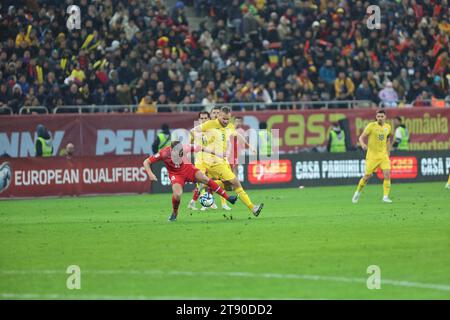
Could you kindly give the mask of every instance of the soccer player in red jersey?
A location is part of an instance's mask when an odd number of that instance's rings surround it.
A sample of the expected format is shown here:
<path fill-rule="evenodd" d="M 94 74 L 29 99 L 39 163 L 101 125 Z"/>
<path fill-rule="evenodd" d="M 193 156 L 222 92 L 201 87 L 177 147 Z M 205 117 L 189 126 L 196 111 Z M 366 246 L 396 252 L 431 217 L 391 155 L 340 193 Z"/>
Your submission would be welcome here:
<path fill-rule="evenodd" d="M 224 189 L 219 186 L 214 180 L 209 178 L 200 170 L 190 163 L 186 156 L 187 153 L 194 152 L 198 152 L 202 150 L 201 146 L 187 145 L 183 145 L 178 141 L 172 141 L 171 145 L 161 149 L 158 153 L 146 159 L 143 164 L 148 175 L 151 181 L 157 181 L 157 178 L 151 170 L 151 164 L 155 163 L 159 161 L 163 161 L 168 171 L 173 190 L 172 201 L 173 211 L 168 221 L 176 221 L 182 193 L 185 182 L 197 182 L 205 184 L 213 191 L 217 193 L 233 205 L 236 201 L 238 196 L 229 196 Z M 207 150 L 202 151 L 207 152 Z"/>
<path fill-rule="evenodd" d="M 231 148 L 229 154 L 229 160 L 232 171 L 238 176 L 238 172 L 239 158 L 244 151 L 245 147 L 245 138 L 238 139 L 239 136 L 233 136 L 231 142 Z M 245 131 L 243 127 L 243 118 L 238 116 L 234 120 L 234 125 L 236 130 L 241 137 L 245 137 Z"/>

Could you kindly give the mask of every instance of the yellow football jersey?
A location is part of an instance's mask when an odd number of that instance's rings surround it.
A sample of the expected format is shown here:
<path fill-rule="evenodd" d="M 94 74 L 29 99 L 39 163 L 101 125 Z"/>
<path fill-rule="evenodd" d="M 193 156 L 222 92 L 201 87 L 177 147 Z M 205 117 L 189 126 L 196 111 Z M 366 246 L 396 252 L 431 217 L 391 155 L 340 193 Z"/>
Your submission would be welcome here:
<path fill-rule="evenodd" d="M 368 145 L 367 143 L 368 148 L 366 158 L 369 159 L 380 159 L 388 156 L 387 153 L 387 140 L 389 136 L 392 132 L 391 131 L 391 126 L 386 123 L 383 126 L 379 125 L 377 121 L 375 121 L 368 124 L 364 130 L 364 134 L 368 136 Z"/>
<path fill-rule="evenodd" d="M 208 146 L 209 143 L 206 138 L 208 138 L 204 135 L 195 135 L 195 137 L 192 131 L 190 134 L 190 138 L 191 144 L 199 145 L 199 146 L 203 147 L 203 148 Z M 201 151 L 195 153 L 195 164 L 198 165 L 202 164 L 205 156 L 205 153 Z"/>
<path fill-rule="evenodd" d="M 216 164 L 220 164 L 227 163 L 226 156 L 226 152 L 228 144 L 231 136 L 236 135 L 236 131 L 234 125 L 230 122 L 227 126 L 223 127 L 218 118 L 214 120 L 210 120 L 206 122 L 201 125 L 201 129 L 203 133 L 202 139 L 207 142 L 207 148 L 214 151 L 218 156 L 208 154 L 204 153 L 204 160 L 208 165 Z"/>

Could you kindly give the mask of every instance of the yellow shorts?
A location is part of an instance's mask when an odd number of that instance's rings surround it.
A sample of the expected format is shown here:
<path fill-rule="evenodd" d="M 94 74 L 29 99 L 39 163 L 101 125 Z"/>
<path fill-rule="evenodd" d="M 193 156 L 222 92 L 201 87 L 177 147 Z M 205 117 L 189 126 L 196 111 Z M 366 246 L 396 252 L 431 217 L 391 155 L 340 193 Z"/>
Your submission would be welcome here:
<path fill-rule="evenodd" d="M 386 158 L 376 159 L 366 159 L 365 166 L 366 164 L 365 173 L 367 175 L 369 175 L 373 173 L 379 168 L 382 170 L 389 170 L 391 169 L 389 157 L 384 157 Z"/>
<path fill-rule="evenodd" d="M 216 164 L 211 166 L 207 166 L 207 173 L 208 177 L 209 177 L 216 180 L 229 181 L 234 179 L 235 175 L 231 169 L 230 165 L 226 163 L 222 164 Z"/>
<path fill-rule="evenodd" d="M 206 162 L 197 162 L 199 163 L 195 163 L 194 166 L 204 173 L 206 173 L 207 169 L 207 167 L 205 163 Z"/>

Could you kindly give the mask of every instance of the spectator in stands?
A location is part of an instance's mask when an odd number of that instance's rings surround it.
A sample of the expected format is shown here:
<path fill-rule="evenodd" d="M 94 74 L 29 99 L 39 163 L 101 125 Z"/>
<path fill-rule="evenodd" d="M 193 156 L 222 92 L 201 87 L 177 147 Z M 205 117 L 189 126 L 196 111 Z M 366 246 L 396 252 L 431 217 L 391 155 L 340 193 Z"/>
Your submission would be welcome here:
<path fill-rule="evenodd" d="M 153 100 L 153 92 L 149 91 L 146 96 L 143 97 L 140 102 L 138 106 L 137 113 L 156 113 L 157 111 L 156 104 Z"/>
<path fill-rule="evenodd" d="M 80 85 L 81 84 L 83 83 L 86 77 L 85 73 L 84 72 L 81 68 L 80 63 L 77 63 L 76 67 L 73 70 L 70 75 L 74 82 Z"/>
<path fill-rule="evenodd" d="M 335 81 L 334 85 L 336 98 L 338 100 L 349 100 L 353 99 L 355 88 L 354 84 L 350 77 L 347 77 L 345 73 L 345 72 L 340 71 L 338 77 Z"/>
<path fill-rule="evenodd" d="M 253 94 L 254 98 L 253 99 L 257 102 L 262 102 L 266 104 L 271 104 L 272 102 L 272 100 L 269 94 L 264 85 L 265 84 L 258 84 L 254 90 L 253 89 Z"/>
<path fill-rule="evenodd" d="M 391 81 L 387 82 L 384 89 L 380 91 L 379 96 L 382 106 L 388 108 L 397 107 L 398 105 L 398 101 L 399 101 L 397 93 L 393 87 L 393 85 Z"/>
<path fill-rule="evenodd" d="M 331 59 L 327 59 L 324 65 L 320 68 L 319 73 L 319 78 L 329 85 L 333 85 L 336 79 L 336 71 L 334 67 L 333 68 L 333 63 Z"/>
<path fill-rule="evenodd" d="M 155 92 L 154 101 L 180 102 L 185 100 L 199 103 L 211 93 L 216 101 L 254 102 L 257 97 L 252 94 L 257 82 L 263 83 L 272 101 L 317 99 L 323 93 L 323 98 L 342 100 L 353 99 L 350 82 L 356 90 L 366 78 L 371 91 L 373 103 L 378 103 L 380 90 L 391 80 L 399 98 L 411 104 L 424 91 L 436 98 L 449 96 L 449 82 L 441 80 L 450 72 L 448 52 L 450 48 L 450 33 L 447 22 L 450 17 L 448 1 L 380 1 L 381 12 L 389 13 L 381 20 L 382 32 L 370 30 L 364 27 L 367 17 L 364 3 L 360 1 L 302 1 L 248 0 L 214 1 L 198 0 L 186 2 L 178 1 L 170 8 L 164 0 L 121 1 L 109 0 L 79 3 L 83 20 L 83 29 L 69 32 L 66 27 L 66 3 L 62 1 L 32 1 L 12 10 L 5 6 L 0 8 L 3 31 L 0 36 L 0 83 L 7 83 L 7 100 L 16 114 L 24 103 L 44 105 L 50 110 L 61 104 L 105 104 L 114 105 L 129 101 L 128 93 L 116 92 L 117 85 L 127 85 L 133 105 L 139 103 L 149 90 Z M 190 28 L 185 6 L 193 3 L 199 13 L 210 16 L 210 21 L 201 24 L 197 30 Z M 306 89 L 292 81 L 305 68 L 313 89 Z M 176 82 L 188 82 L 193 90 L 174 94 Z M 217 92 L 224 80 L 227 80 L 227 94 Z M 34 88 L 34 97 L 25 99 L 30 89 Z M 440 85 L 433 85 L 435 76 L 440 77 Z M 214 85 L 214 93 L 208 90 L 211 80 Z M 336 77 L 340 72 L 344 73 L 345 81 Z M 419 88 L 413 86 L 414 81 L 420 82 Z"/>
<path fill-rule="evenodd" d="M 4 107 L 8 106 L 8 98 L 9 96 L 8 87 L 6 83 L 1 83 L 0 86 L 0 107 Z"/>
<path fill-rule="evenodd" d="M 372 90 L 369 85 L 369 83 L 367 79 L 363 79 L 361 83 L 357 88 L 355 96 L 356 100 L 364 100 L 371 101 L 375 98 L 374 97 Z"/>
<path fill-rule="evenodd" d="M 436 75 L 434 78 L 433 84 L 431 88 L 431 92 L 433 97 L 436 99 L 445 99 L 446 95 L 445 87 L 443 83 L 444 83 L 440 76 Z"/>
<path fill-rule="evenodd" d="M 419 96 L 419 95 L 423 93 L 420 88 L 420 81 L 416 80 L 415 79 L 412 83 L 410 90 L 409 90 L 407 95 L 406 98 L 407 103 L 412 104 L 414 103 Z"/>
<path fill-rule="evenodd" d="M 20 108 L 22 108 L 24 104 L 25 101 L 21 86 L 17 83 L 13 86 L 12 90 L 12 94 L 9 100 L 9 106 L 13 111 L 15 113 L 19 113 Z"/>
<path fill-rule="evenodd" d="M 424 90 L 420 95 L 419 94 L 415 100 L 414 99 L 413 106 L 416 107 L 430 107 L 431 105 L 431 98 L 427 91 Z"/>

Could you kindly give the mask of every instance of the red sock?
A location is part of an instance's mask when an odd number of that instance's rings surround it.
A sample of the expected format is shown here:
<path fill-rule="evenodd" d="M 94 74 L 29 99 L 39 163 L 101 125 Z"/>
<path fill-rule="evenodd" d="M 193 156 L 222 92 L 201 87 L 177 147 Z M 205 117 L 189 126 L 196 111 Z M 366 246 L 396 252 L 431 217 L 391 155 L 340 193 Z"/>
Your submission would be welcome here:
<path fill-rule="evenodd" d="M 228 200 L 229 196 L 224 189 L 221 188 L 214 180 L 210 179 L 208 182 L 208 187 L 214 192 L 218 194 L 224 198 Z"/>
<path fill-rule="evenodd" d="M 172 197 L 173 213 L 178 214 L 178 210 L 180 202 L 180 200 L 176 199 L 173 195 Z"/>
<path fill-rule="evenodd" d="M 199 197 L 199 192 L 198 188 L 195 188 L 194 191 L 192 199 L 193 201 L 197 201 Z"/>

